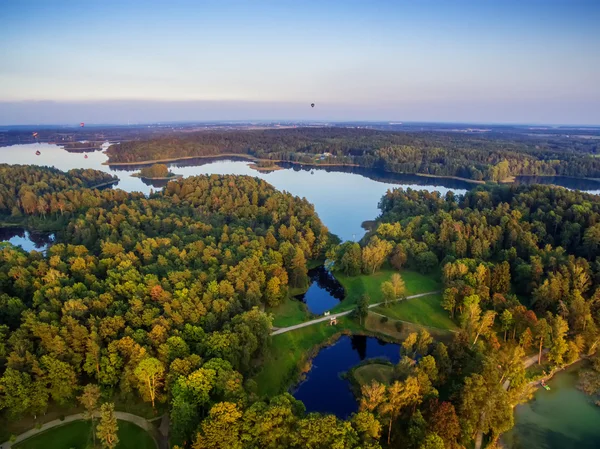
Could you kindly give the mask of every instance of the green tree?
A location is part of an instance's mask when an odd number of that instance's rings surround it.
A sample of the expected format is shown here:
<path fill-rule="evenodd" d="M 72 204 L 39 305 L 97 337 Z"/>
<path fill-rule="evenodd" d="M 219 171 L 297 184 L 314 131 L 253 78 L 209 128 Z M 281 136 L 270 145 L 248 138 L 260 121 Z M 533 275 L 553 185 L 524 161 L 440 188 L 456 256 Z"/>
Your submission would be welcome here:
<path fill-rule="evenodd" d="M 500 319 L 502 325 L 502 329 L 504 332 L 504 340 L 506 343 L 507 334 L 508 330 L 510 330 L 514 324 L 514 321 L 512 313 L 507 309 L 505 309 L 502 313 Z"/>
<path fill-rule="evenodd" d="M 117 419 L 114 413 L 114 404 L 110 403 L 105 403 L 101 405 L 100 414 L 100 418 L 99 423 L 96 429 L 97 436 L 101 442 L 104 449 L 113 449 L 119 444 L 118 431 L 118 424 Z"/>
<path fill-rule="evenodd" d="M 140 361 L 134 372 L 139 382 L 138 385 L 140 392 L 144 398 L 149 398 L 154 409 L 156 396 L 160 394 L 160 390 L 163 384 L 165 370 L 163 364 L 156 358 L 149 357 Z"/>
<path fill-rule="evenodd" d="M 368 314 L 368 308 L 370 301 L 369 295 L 365 293 L 358 298 L 357 302 L 357 306 L 355 310 L 356 315 L 359 319 L 360 324 L 362 325 L 364 320 Z"/>
<path fill-rule="evenodd" d="M 94 416 L 96 412 L 98 406 L 98 402 L 101 394 L 100 389 L 97 385 L 91 384 L 87 384 L 83 389 L 82 394 L 77 398 L 86 411 L 84 417 L 91 420 L 92 428 L 94 428 Z M 93 436 L 94 444 L 95 445 L 96 432 L 92 432 Z"/>
<path fill-rule="evenodd" d="M 191 448 L 195 449 L 242 449 L 242 444 L 240 436 L 242 412 L 238 408 L 236 404 L 228 402 L 216 403 L 211 409 L 208 418 L 202 422 L 201 427 L 202 431 L 198 435 L 197 439 Z"/>
<path fill-rule="evenodd" d="M 445 449 L 444 441 L 441 437 L 434 433 L 430 433 L 425 436 L 425 438 L 419 447 L 419 449 Z"/>
<path fill-rule="evenodd" d="M 394 286 L 393 285 L 390 281 L 386 281 L 381 284 L 381 291 L 384 302 L 384 306 L 388 307 L 387 306 L 396 299 Z"/>

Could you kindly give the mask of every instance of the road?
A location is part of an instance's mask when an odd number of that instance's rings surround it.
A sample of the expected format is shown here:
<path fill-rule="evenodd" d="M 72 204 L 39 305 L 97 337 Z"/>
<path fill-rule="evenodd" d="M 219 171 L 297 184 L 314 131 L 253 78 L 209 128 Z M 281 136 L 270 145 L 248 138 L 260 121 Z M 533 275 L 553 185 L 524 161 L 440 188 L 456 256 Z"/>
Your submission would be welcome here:
<path fill-rule="evenodd" d="M 0 449 L 9 449 L 14 445 L 18 443 L 54 427 L 60 426 L 74 421 L 78 421 L 86 419 L 82 413 L 66 416 L 63 420 L 57 419 L 44 424 L 38 430 L 37 428 L 31 429 L 17 436 L 14 441 L 8 441 L 0 444 Z M 115 411 L 114 413 L 118 420 L 127 421 L 132 423 L 142 428 L 148 432 L 155 442 L 158 448 L 163 449 L 164 445 L 163 444 L 159 445 L 160 435 L 157 435 L 157 430 L 149 421 L 142 417 L 125 412 Z"/>
<path fill-rule="evenodd" d="M 281 334 L 326 321 L 328 321 L 332 318 L 337 318 L 348 315 L 355 309 L 350 309 L 350 310 L 324 316 L 316 319 L 291 326 L 277 329 L 272 332 L 273 336 Z M 399 301 L 418 298 L 420 297 L 427 296 L 440 293 L 440 291 L 433 291 L 412 295 L 401 299 L 397 299 L 394 301 Z M 384 302 L 377 303 L 371 304 L 367 307 L 372 308 L 385 304 Z"/>

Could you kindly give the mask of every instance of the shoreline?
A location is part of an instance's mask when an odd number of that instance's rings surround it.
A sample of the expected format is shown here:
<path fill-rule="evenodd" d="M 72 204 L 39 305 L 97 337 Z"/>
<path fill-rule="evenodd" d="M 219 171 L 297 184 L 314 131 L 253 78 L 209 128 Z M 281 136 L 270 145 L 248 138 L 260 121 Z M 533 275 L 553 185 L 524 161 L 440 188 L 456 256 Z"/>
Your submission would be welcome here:
<path fill-rule="evenodd" d="M 259 159 L 254 156 L 242 153 L 237 154 L 233 153 L 224 153 L 220 154 L 196 156 L 187 156 L 131 162 L 110 162 L 110 159 L 102 163 L 102 165 L 121 167 L 151 165 L 158 163 L 166 163 L 175 162 L 193 159 L 224 159 L 234 157 L 245 159 L 254 162 L 262 160 L 267 160 L 272 161 L 275 165 L 279 163 L 288 163 L 288 164 L 312 167 L 352 167 L 368 169 L 375 169 L 372 167 L 367 167 L 353 163 L 324 163 L 306 162 L 276 159 Z M 404 175 L 415 175 L 428 178 L 433 178 L 452 179 L 478 185 L 485 185 L 486 181 L 471 179 L 448 175 L 435 175 L 423 173 L 394 172 L 382 170 L 384 173 Z M 269 167 L 270 171 L 276 169 Z M 283 166 L 278 169 L 284 169 Z"/>
<path fill-rule="evenodd" d="M 166 181 L 179 179 L 183 178 L 183 174 L 173 174 L 172 176 L 164 177 L 149 177 L 143 176 L 139 173 L 135 173 L 130 176 L 135 177 L 144 180 L 155 180 L 157 181 L 162 180 L 166 180 Z"/>
<path fill-rule="evenodd" d="M 110 158 L 101 164 L 110 166 L 121 167 L 144 165 L 152 165 L 158 163 L 164 163 L 175 162 L 184 160 L 197 159 L 222 158 L 233 157 L 238 157 L 254 161 L 260 160 L 251 155 L 243 154 L 224 153 L 222 154 L 213 155 L 191 156 L 180 157 L 161 159 L 140 161 L 136 162 L 110 162 Z"/>

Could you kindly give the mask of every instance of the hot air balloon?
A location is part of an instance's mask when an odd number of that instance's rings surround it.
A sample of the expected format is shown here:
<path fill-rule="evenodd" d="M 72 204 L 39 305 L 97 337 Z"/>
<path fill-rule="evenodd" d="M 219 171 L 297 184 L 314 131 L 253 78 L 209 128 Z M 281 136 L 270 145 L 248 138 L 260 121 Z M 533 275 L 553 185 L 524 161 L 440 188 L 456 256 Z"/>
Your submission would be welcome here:
<path fill-rule="evenodd" d="M 311 107 L 314 108 L 315 104 L 313 103 L 311 103 Z"/>
<path fill-rule="evenodd" d="M 80 122 L 80 127 L 84 127 L 84 122 Z"/>

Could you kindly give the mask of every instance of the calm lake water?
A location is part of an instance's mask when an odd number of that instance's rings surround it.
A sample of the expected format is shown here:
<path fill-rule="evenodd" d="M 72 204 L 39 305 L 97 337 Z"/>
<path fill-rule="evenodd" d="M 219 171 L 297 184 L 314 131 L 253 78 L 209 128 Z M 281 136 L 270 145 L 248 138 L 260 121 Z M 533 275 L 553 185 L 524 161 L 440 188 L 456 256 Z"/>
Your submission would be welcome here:
<path fill-rule="evenodd" d="M 398 363 L 400 356 L 400 346 L 396 344 L 390 344 L 376 338 L 363 336 L 343 336 L 334 344 L 321 350 L 312 362 L 312 367 L 305 380 L 297 388 L 293 395 L 304 403 L 308 412 L 332 413 L 341 418 L 345 418 L 358 410 L 358 404 L 351 390 L 349 381 L 340 377 L 341 374 L 349 370 L 363 360 L 371 358 L 385 358 L 394 363 Z"/>
<path fill-rule="evenodd" d="M 296 296 L 297 299 L 306 303 L 308 309 L 311 313 L 319 315 L 336 306 L 340 301 L 344 299 L 345 294 L 343 286 L 335 279 L 333 275 L 322 266 L 309 270 L 308 274 L 311 282 L 309 287 L 305 293 Z"/>
<path fill-rule="evenodd" d="M 364 221 L 376 218 L 379 213 L 377 206 L 380 199 L 388 189 L 398 187 L 439 191 L 443 194 L 451 190 L 459 194 L 464 193 L 472 184 L 449 179 L 425 178 L 412 175 L 392 175 L 388 177 L 385 173 L 373 170 L 346 168 L 315 168 L 287 165 L 288 168 L 268 173 L 257 172 L 249 167 L 247 161 L 229 159 L 225 160 L 209 159 L 193 159 L 168 164 L 172 171 L 185 177 L 203 174 L 230 174 L 247 175 L 262 178 L 277 188 L 305 198 L 315 205 L 316 211 L 329 230 L 344 240 L 360 239 L 365 233 L 361 225 Z M 107 156 L 99 151 L 87 153 L 88 159 L 81 153 L 68 153 L 60 145 L 42 144 L 17 145 L 0 148 L 0 163 L 46 165 L 65 170 L 76 168 L 94 168 L 117 176 L 121 179 L 115 187 L 128 191 L 139 191 L 147 194 L 156 187 L 146 184 L 139 178 L 131 176 L 140 167 L 112 167 L 102 164 L 107 161 Z M 37 150 L 41 152 L 40 156 L 34 155 Z"/>
<path fill-rule="evenodd" d="M 50 244 L 54 243 L 54 235 L 51 233 L 36 232 L 32 233 L 22 228 L 14 227 L 8 228 L 0 228 L 0 242 L 6 241 L 16 246 L 19 246 L 26 251 L 36 250 L 42 252 L 46 250 Z"/>
<path fill-rule="evenodd" d="M 515 426 L 510 432 L 503 436 L 503 440 L 509 449 L 527 449 L 531 448 L 542 449 L 592 449 L 600 447 L 600 407 L 594 405 L 590 397 L 579 391 L 576 387 L 578 376 L 577 371 L 582 366 L 578 364 L 556 375 L 548 384 L 552 388 L 549 392 L 541 388 L 537 391 L 533 400 L 515 408 Z"/>
<path fill-rule="evenodd" d="M 285 169 L 267 173 L 258 172 L 250 168 L 247 161 L 233 158 L 223 159 L 208 159 L 198 158 L 166 164 L 176 173 L 186 177 L 203 174 L 234 174 L 255 176 L 264 179 L 278 189 L 287 191 L 297 196 L 304 197 L 314 205 L 319 216 L 329 230 L 344 240 L 359 240 L 365 232 L 361 225 L 364 221 L 374 219 L 379 215 L 378 202 L 388 189 L 400 187 L 433 191 L 439 191 L 442 195 L 451 190 L 460 195 L 476 185 L 459 180 L 387 173 L 379 170 L 351 167 L 326 167 L 318 168 L 288 164 L 282 164 Z M 139 191 L 147 194 L 159 187 L 132 176 L 140 167 L 130 166 L 126 168 L 103 165 L 108 157 L 101 151 L 85 153 L 69 153 L 60 146 L 42 143 L 9 146 L 0 148 L 0 163 L 46 165 L 65 170 L 76 168 L 93 168 L 118 176 L 120 180 L 116 187 L 128 191 Z M 554 177 L 552 183 L 600 194 L 600 183 L 582 180 L 575 186 L 572 178 Z M 527 182 L 527 177 L 520 177 L 519 182 Z M 40 156 L 34 155 L 37 150 L 41 152 Z"/>

